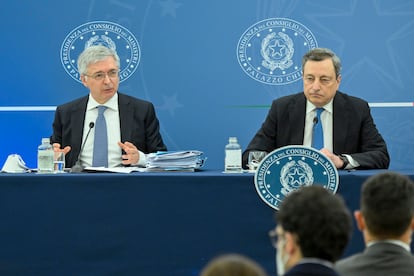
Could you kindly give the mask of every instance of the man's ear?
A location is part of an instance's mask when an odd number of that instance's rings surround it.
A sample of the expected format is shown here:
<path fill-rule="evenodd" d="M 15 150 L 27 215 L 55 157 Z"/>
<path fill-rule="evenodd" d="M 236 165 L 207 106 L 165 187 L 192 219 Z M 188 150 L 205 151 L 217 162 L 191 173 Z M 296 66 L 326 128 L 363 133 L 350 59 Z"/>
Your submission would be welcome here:
<path fill-rule="evenodd" d="M 358 229 L 361 231 L 365 230 L 366 228 L 365 220 L 360 210 L 356 210 L 354 213 L 354 218 L 355 218 Z"/>
<path fill-rule="evenodd" d="M 80 79 L 82 83 L 85 87 L 88 87 L 87 81 L 87 77 L 85 75 L 81 75 L 80 78 Z"/>
<path fill-rule="evenodd" d="M 338 74 L 337 80 L 339 86 L 340 83 L 342 78 L 341 74 L 339 76 Z"/>
<path fill-rule="evenodd" d="M 285 232 L 285 238 L 286 242 L 285 247 L 285 251 L 290 255 L 292 255 L 299 247 L 299 245 L 297 243 L 297 239 L 295 235 L 289 232 Z"/>

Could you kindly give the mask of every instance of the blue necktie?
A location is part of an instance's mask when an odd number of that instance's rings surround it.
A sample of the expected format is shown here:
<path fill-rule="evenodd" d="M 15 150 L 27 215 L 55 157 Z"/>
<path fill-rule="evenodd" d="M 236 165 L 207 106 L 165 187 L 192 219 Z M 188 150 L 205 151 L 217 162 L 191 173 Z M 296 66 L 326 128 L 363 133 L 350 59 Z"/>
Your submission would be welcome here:
<path fill-rule="evenodd" d="M 324 146 L 323 130 L 321 118 L 321 114 L 324 110 L 324 108 L 316 108 L 316 116 L 314 120 L 313 131 L 312 143 L 312 147 L 318 150 L 322 149 Z"/>
<path fill-rule="evenodd" d="M 102 167 L 100 166 L 108 167 L 108 141 L 106 121 L 104 115 L 104 113 L 107 107 L 102 105 L 97 107 L 98 109 L 98 116 L 95 123 L 95 135 L 94 140 L 93 157 L 92 166 L 97 167 Z"/>

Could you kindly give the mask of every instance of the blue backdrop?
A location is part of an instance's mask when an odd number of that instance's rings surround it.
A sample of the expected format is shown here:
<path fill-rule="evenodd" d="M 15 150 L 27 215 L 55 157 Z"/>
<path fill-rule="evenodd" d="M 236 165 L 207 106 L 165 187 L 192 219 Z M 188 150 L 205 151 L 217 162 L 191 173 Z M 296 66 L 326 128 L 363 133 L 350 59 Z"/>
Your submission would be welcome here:
<path fill-rule="evenodd" d="M 332 48 L 341 58 L 343 65 L 342 91 L 365 99 L 371 104 L 374 118 L 388 145 L 391 157 L 391 168 L 411 168 L 414 162 L 413 137 L 413 74 L 414 52 L 411 45 L 414 40 L 414 2 L 410 0 L 350 0 L 312 1 L 263 0 L 259 1 L 219 0 L 198 1 L 190 0 L 118 0 L 28 1 L 16 0 L 4 2 L 0 11 L 2 26 L 0 50 L 2 63 L 0 106 L 0 120 L 2 127 L 0 159 L 5 161 L 8 154 L 19 153 L 30 167 L 36 167 L 37 148 L 41 138 L 50 136 L 55 106 L 87 94 L 87 89 L 75 79 L 62 61 L 64 43 L 73 33 L 73 48 L 66 49 L 75 55 L 83 41 L 92 37 L 91 22 L 106 22 L 111 26 L 106 33 L 121 51 L 132 36 L 136 38 L 135 56 L 127 57 L 128 53 L 123 54 L 123 68 L 128 71 L 119 91 L 154 102 L 160 120 L 162 134 L 169 150 L 195 149 L 204 151 L 208 158 L 205 168 L 222 169 L 224 162 L 224 148 L 229 136 L 237 136 L 244 149 L 263 121 L 272 100 L 281 96 L 302 91 L 302 82 L 293 80 L 300 68 L 299 60 L 305 50 L 316 46 Z M 266 60 L 270 53 L 260 53 L 264 46 L 269 45 L 283 57 L 284 51 L 269 37 L 273 33 L 295 49 L 290 65 L 284 60 Z"/>

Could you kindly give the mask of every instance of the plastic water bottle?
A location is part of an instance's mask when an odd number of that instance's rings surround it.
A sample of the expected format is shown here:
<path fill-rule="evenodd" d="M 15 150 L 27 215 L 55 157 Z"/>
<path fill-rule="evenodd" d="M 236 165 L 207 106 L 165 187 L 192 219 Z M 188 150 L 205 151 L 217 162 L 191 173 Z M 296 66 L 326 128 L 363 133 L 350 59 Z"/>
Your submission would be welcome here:
<path fill-rule="evenodd" d="M 37 158 L 38 166 L 38 173 L 53 173 L 54 169 L 54 152 L 49 138 L 42 138 L 42 144 L 38 146 L 38 154 Z"/>
<path fill-rule="evenodd" d="M 228 173 L 238 173 L 242 172 L 242 152 L 241 147 L 238 143 L 237 137 L 229 137 L 229 143 L 226 145 L 225 150 L 225 172 Z"/>

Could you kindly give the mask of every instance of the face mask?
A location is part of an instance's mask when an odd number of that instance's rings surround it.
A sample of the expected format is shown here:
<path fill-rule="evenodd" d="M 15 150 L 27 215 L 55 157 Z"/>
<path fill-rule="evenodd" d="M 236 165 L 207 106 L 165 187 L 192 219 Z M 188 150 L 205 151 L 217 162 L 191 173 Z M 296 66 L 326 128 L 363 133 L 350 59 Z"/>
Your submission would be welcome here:
<path fill-rule="evenodd" d="M 283 251 L 284 246 L 285 248 L 286 241 L 284 240 L 280 242 L 279 243 L 276 253 L 276 257 L 277 273 L 278 276 L 281 276 L 285 274 L 286 265 L 289 260 L 289 256 L 285 255 Z"/>

